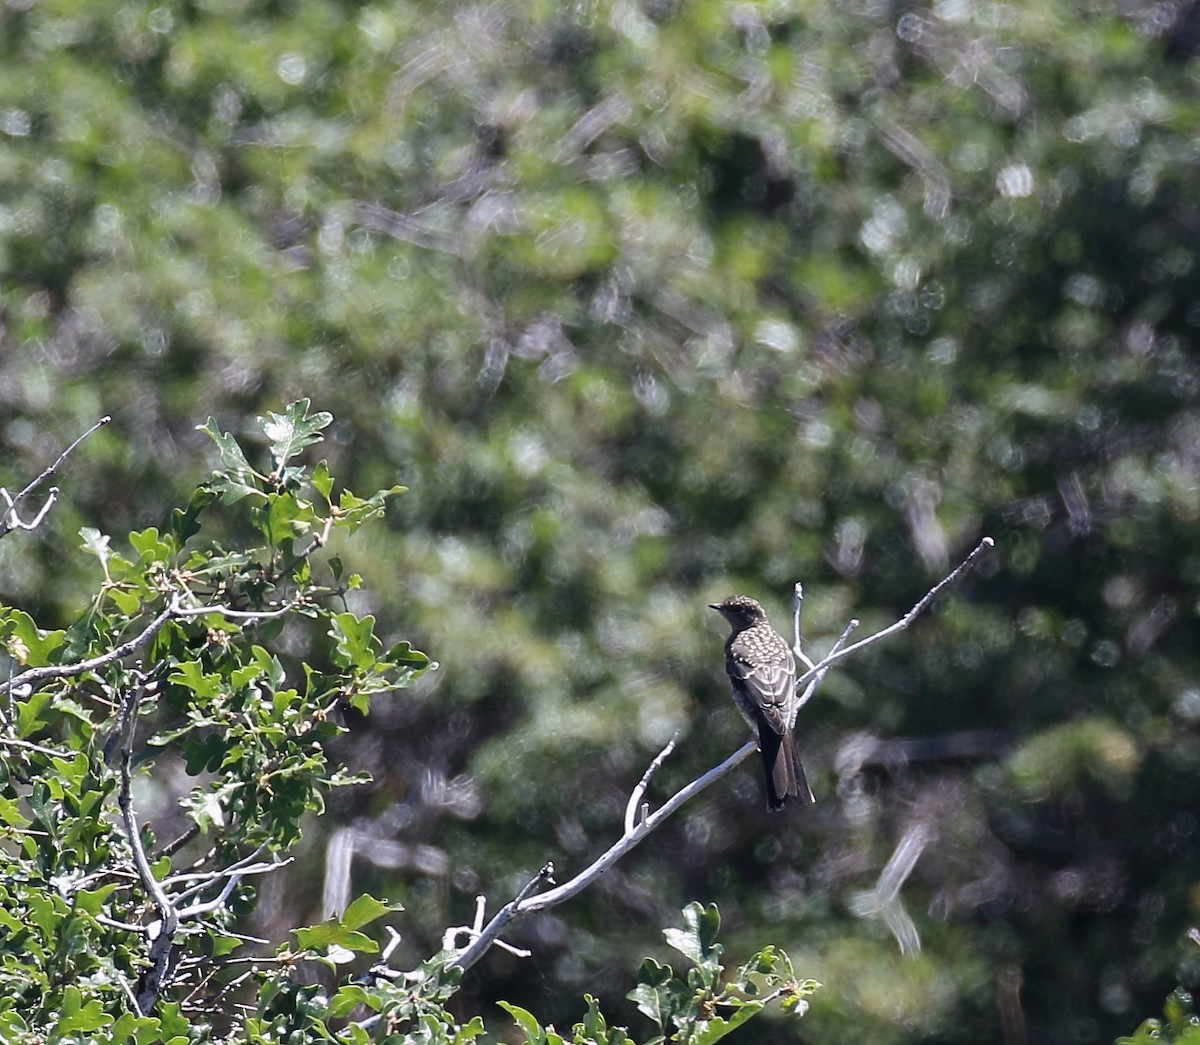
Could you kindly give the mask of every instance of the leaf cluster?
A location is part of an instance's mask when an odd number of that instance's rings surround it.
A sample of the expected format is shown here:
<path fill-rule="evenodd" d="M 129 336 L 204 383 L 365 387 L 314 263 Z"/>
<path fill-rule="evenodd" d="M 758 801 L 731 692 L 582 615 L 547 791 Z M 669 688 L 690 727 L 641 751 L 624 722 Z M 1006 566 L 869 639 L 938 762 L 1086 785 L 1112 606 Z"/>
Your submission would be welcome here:
<path fill-rule="evenodd" d="M 637 984 L 628 996 L 658 1029 L 658 1034 L 646 1039 L 642 1045 L 660 1045 L 669 1040 L 697 1045 L 713 1045 L 778 999 L 784 1012 L 802 1016 L 808 1009 L 807 999 L 819 986 L 815 981 L 797 979 L 786 954 L 773 946 L 762 949 L 726 979 L 721 961 L 722 947 L 716 941 L 720 921 L 717 906 L 692 903 L 683 909 L 683 928 L 664 930 L 667 943 L 686 957 L 689 967 L 679 974 L 671 966 L 647 957 L 638 972 Z M 608 1026 L 593 997 L 584 996 L 589 1010 L 567 1038 L 540 1024 L 529 1011 L 506 1002 L 500 1005 L 515 1018 L 529 1045 L 636 1045 L 625 1028 Z"/>

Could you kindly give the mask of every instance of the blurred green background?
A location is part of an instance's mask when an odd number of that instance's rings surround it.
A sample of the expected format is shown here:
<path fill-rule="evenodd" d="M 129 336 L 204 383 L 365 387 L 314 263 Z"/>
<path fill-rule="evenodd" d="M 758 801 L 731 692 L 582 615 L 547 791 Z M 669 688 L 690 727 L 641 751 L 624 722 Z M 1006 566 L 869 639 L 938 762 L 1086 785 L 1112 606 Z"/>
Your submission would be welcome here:
<path fill-rule="evenodd" d="M 834 671 L 799 724 L 817 807 L 768 818 L 752 764 L 711 790 L 581 898 L 513 934 L 533 958 L 495 953 L 466 979 L 466 1008 L 507 998 L 563 1025 L 597 992 L 617 1019 L 638 962 L 689 899 L 719 902 L 731 957 L 775 941 L 824 986 L 805 1022 L 754 1030 L 761 1041 L 1019 1043 L 1109 1041 L 1155 1011 L 1172 985 L 1200 981 L 1200 957 L 1182 941 L 1200 900 L 1197 582 L 1200 577 L 1200 270 L 1200 6 L 1194 3 L 673 1 L 341 2 L 334 0 L 6 0 L 0 22 L 0 483 L 18 489 L 103 413 L 115 419 L 69 460 L 60 503 L 36 536 L 0 542 L 0 597 L 55 625 L 74 618 L 98 577 L 76 550 L 81 524 L 115 535 L 163 521 L 212 464 L 200 421 L 251 434 L 254 415 L 304 395 L 337 418 L 323 451 L 352 490 L 407 484 L 384 526 L 340 552 L 369 582 L 354 606 L 427 651 L 442 668 L 351 725 L 340 755 L 376 783 L 336 797 L 287 881 L 267 887 L 252 931 L 280 941 L 290 926 L 321 917 L 322 890 L 333 885 L 401 900 L 408 960 L 436 951 L 445 925 L 470 921 L 477 892 L 503 903 L 548 859 L 566 878 L 615 838 L 627 793 L 674 730 L 682 742 L 651 790 L 657 801 L 745 741 L 720 667 L 724 626 L 704 605 L 735 590 L 759 597 L 787 632 L 793 582 L 803 580 L 809 649 L 824 650 L 854 614 L 868 633 L 899 616 L 986 533 L 998 549 L 907 633 Z M 907 832 L 928 840 L 901 895 L 924 949 L 904 958 L 885 922 L 853 913 Z M 157 822 L 166 835 L 179 782 L 163 780 Z"/>

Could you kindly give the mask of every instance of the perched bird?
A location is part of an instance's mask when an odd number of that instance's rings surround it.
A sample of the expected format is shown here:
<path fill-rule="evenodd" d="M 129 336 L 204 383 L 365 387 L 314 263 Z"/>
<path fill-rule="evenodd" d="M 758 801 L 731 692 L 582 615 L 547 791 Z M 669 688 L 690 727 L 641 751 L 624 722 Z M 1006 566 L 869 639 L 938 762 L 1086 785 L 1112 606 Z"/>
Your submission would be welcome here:
<path fill-rule="evenodd" d="M 761 605 L 752 598 L 736 594 L 709 606 L 722 614 L 733 630 L 725 643 L 726 670 L 730 678 L 736 705 L 758 739 L 765 774 L 768 811 L 778 811 L 790 797 L 806 805 L 815 801 L 807 782 L 796 750 L 792 726 L 797 705 L 795 660 L 787 641 L 773 629 Z"/>

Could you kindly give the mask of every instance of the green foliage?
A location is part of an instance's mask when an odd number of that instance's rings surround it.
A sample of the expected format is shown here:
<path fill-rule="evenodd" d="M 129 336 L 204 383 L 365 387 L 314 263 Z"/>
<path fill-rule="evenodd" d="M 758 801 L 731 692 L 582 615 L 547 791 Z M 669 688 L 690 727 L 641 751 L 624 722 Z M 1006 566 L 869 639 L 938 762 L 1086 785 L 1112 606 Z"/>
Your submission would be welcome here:
<path fill-rule="evenodd" d="M 1124 1036 L 1117 1039 L 1117 1045 L 1200 1045 L 1200 1021 L 1193 1011 L 1192 994 L 1179 988 L 1169 996 L 1164 1006 L 1164 1019 L 1150 1018 L 1143 1022 L 1131 1036 Z"/>
<path fill-rule="evenodd" d="M 372 632 L 373 619 L 335 608 L 345 595 L 317 556 L 332 527 L 352 532 L 381 512 L 394 487 L 370 498 L 371 508 L 340 511 L 329 500 L 333 482 L 321 468 L 322 509 L 305 495 L 309 472 L 292 460 L 330 423 L 329 414 L 309 414 L 306 399 L 259 420 L 273 461 L 269 471 L 253 469 L 241 445 L 212 422 L 203 427 L 218 444 L 221 466 L 190 506 L 186 525 L 165 533 L 153 527 L 129 534 L 127 554 L 93 527 L 82 528 L 83 550 L 98 559 L 103 579 L 85 614 L 66 631 L 44 632 L 21 610 L 4 608 L 4 643 L 17 668 L 8 685 L 2 770 L 4 919 L 8 941 L 0 967 L 5 1041 L 62 1040 L 79 1033 L 94 1041 L 172 1037 L 170 1014 L 183 1003 L 193 1016 L 206 1010 L 187 989 L 142 1014 L 130 1002 L 147 978 L 155 923 L 147 921 L 147 882 L 138 880 L 139 852 L 178 917 L 178 968 L 195 969 L 209 953 L 216 959 L 208 989 L 231 977 L 234 916 L 252 910 L 255 895 L 245 875 L 270 872 L 299 836 L 304 815 L 322 809 L 326 791 L 357 779 L 330 764 L 327 747 L 339 732 L 339 707 L 365 708 L 372 694 L 410 685 L 430 662 L 403 642 L 386 656 Z M 143 827 L 133 839 L 109 811 L 132 804 L 133 784 L 177 763 L 195 784 L 179 797 L 188 826 L 180 841 L 164 847 Z M 364 896 L 350 906 L 334 931 L 301 930 L 299 945 L 306 957 L 374 951 L 377 945 L 356 930 L 394 908 Z M 292 685 L 280 656 L 268 648 L 285 616 L 310 628 L 324 627 L 336 644 L 325 664 L 304 664 L 303 686 Z M 239 551 L 196 541 L 208 512 L 243 510 L 262 543 Z M 201 1040 L 207 1032 L 196 1022 L 185 1040 Z"/>
<path fill-rule="evenodd" d="M 0 1039 L 7 1043 L 231 1043 L 414 1042 L 461 1045 L 485 1033 L 479 1016 L 463 1020 L 447 1007 L 460 989 L 463 969 L 441 952 L 406 973 L 391 968 L 370 929 L 404 908 L 364 893 L 318 925 L 300 927 L 272 954 L 247 954 L 241 926 L 259 901 L 249 879 L 285 868 L 308 814 L 321 811 L 329 789 L 360 780 L 331 764 L 329 754 L 344 708 L 366 715 L 373 695 L 409 686 L 432 664 L 403 640 L 384 650 L 373 617 L 338 608 L 348 593 L 320 552 L 333 527 L 354 531 L 381 512 L 396 486 L 362 500 L 343 492 L 334 504 L 332 478 L 324 461 L 313 469 L 295 460 L 332 420 L 302 400 L 258 420 L 272 456 L 269 471 L 255 468 L 242 444 L 210 421 L 201 428 L 217 443 L 220 466 L 188 509 L 186 525 L 164 533 L 152 527 L 129 534 L 127 554 L 94 528 L 84 526 L 82 551 L 98 559 L 103 579 L 84 615 L 66 631 L 44 632 L 20 609 L 3 608 L 4 644 L 18 667 L 6 686 L 0 741 Z M 634 995 L 660 991 L 662 1004 L 638 1006 L 682 1041 L 712 1042 L 780 996 L 793 1012 L 815 985 L 795 982 L 785 956 L 768 947 L 722 987 L 716 909 L 692 905 L 667 939 L 695 963 L 685 982 L 650 962 Z M 135 800 L 171 765 L 194 783 L 179 799 L 187 829 L 167 845 L 138 823 Z M 303 685 L 294 686 L 274 642 L 283 623 L 319 630 L 331 641 L 321 663 L 303 663 Z M 195 539 L 220 510 L 241 513 L 258 542 L 238 551 Z M 608 1031 L 593 998 L 575 1040 L 625 1042 L 625 1031 Z M 232 1006 L 227 999 L 244 984 L 255 990 L 253 1003 Z M 319 966 L 331 971 L 335 985 L 302 974 Z M 510 1007 L 524 1026 L 538 1026 L 530 1013 Z"/>
<path fill-rule="evenodd" d="M 802 1016 L 807 1009 L 807 998 L 820 986 L 814 981 L 796 979 L 786 954 L 770 946 L 759 952 L 727 980 L 723 982 L 722 947 L 716 943 L 719 915 L 716 906 L 691 903 L 683 910 L 684 928 L 664 930 L 668 943 L 687 958 L 691 966 L 681 978 L 671 967 L 647 958 L 639 969 L 637 986 L 629 994 L 640 1012 L 653 1022 L 660 1032 L 645 1041 L 645 1045 L 660 1045 L 667 1040 L 702 1045 L 712 1045 L 760 1012 L 771 1000 L 782 999 L 782 1011 Z M 609 1028 L 593 997 L 584 997 L 589 1009 L 583 1020 L 575 1024 L 570 1038 L 565 1039 L 551 1028 L 543 1027 L 531 1013 L 517 1005 L 502 1002 L 500 1006 L 513 1017 L 529 1045 L 614 1045 L 634 1044 L 625 1028 Z"/>

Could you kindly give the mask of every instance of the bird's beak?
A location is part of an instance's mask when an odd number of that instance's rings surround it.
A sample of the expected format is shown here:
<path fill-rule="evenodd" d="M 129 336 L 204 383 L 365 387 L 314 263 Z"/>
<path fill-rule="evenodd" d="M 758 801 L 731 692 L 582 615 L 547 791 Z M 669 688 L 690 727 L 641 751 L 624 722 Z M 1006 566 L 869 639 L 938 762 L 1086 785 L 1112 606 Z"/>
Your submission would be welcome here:
<path fill-rule="evenodd" d="M 711 603 L 713 604 L 707 604 L 709 607 L 720 612 L 721 610 L 721 604 Z"/>

